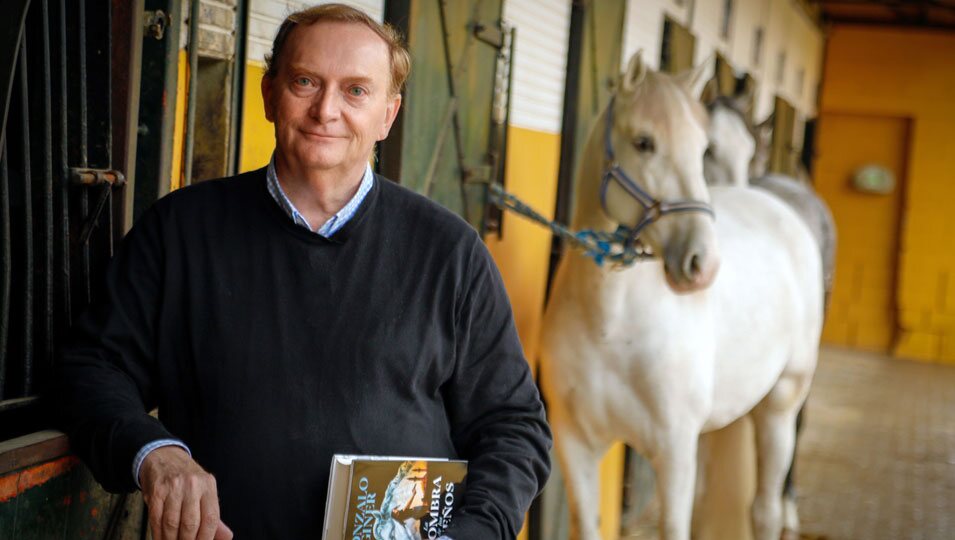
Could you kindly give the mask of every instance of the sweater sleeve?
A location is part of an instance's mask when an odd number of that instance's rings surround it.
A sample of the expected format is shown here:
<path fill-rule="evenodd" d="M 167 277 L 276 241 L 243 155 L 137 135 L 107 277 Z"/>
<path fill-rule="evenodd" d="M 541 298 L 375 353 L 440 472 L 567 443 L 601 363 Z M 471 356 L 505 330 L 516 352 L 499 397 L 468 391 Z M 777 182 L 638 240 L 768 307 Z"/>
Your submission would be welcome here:
<path fill-rule="evenodd" d="M 152 440 L 174 438 L 156 419 L 146 413 L 156 405 L 153 389 L 157 338 L 156 333 L 162 287 L 163 254 L 158 214 L 155 207 L 145 213 L 126 237 L 110 263 L 91 306 L 74 325 L 69 339 L 61 349 L 49 396 L 57 426 L 68 434 L 73 451 L 88 465 L 97 481 L 110 492 L 128 492 L 137 489 L 130 469 L 138 451 Z"/>
<path fill-rule="evenodd" d="M 456 512 L 446 535 L 457 540 L 511 539 L 516 538 L 532 500 L 541 490 L 550 472 L 549 452 L 552 441 L 537 387 L 532 377 L 517 335 L 510 305 L 500 276 L 483 242 L 477 239 L 471 251 L 463 297 L 458 310 L 455 371 L 445 395 L 455 445 L 460 455 L 470 462 L 463 505 Z"/>

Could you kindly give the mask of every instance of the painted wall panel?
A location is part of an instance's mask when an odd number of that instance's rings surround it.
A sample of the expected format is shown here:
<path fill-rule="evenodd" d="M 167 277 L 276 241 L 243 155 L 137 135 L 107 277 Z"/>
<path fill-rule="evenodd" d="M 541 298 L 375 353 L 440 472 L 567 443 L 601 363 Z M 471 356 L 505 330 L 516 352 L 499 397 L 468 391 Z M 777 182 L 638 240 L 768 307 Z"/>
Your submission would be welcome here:
<path fill-rule="evenodd" d="M 504 4 L 504 19 L 510 24 L 515 26 L 517 39 L 515 50 L 511 116 L 510 124 L 547 133 L 560 133 L 570 17 L 570 2 L 556 2 L 545 0 L 506 0 Z"/>
<path fill-rule="evenodd" d="M 727 58 L 739 74 L 749 72 L 757 81 L 757 97 L 755 105 L 755 118 L 762 120 L 771 113 L 776 95 L 781 95 L 794 104 L 804 118 L 816 115 L 816 90 L 820 81 L 824 40 L 823 34 L 793 0 L 733 0 L 728 36 L 724 37 L 721 33 L 725 0 L 698 0 L 681 6 L 673 0 L 628 0 L 622 69 L 634 52 L 641 49 L 648 64 L 656 70 L 660 61 L 664 16 L 689 28 L 697 40 L 693 58 L 698 63 L 711 58 L 716 50 Z M 759 63 L 754 62 L 755 33 L 757 28 L 764 29 Z M 776 76 L 780 51 L 786 51 L 782 85 L 776 83 Z M 797 84 L 797 72 L 803 70 L 802 85 Z"/>
<path fill-rule="evenodd" d="M 679 5 L 673 0 L 629 0 L 627 7 L 621 69 L 625 67 L 632 55 L 639 50 L 643 50 L 643 58 L 649 67 L 658 69 L 660 62 L 662 38 L 662 31 L 665 17 L 669 17 L 676 22 L 685 25 L 687 20 L 688 9 L 684 6 Z"/>
<path fill-rule="evenodd" d="M 249 36 L 247 54 L 247 61 L 254 62 L 264 62 L 264 56 L 271 49 L 271 44 L 278 27 L 288 14 L 308 6 L 329 3 L 325 1 L 258 0 L 251 0 L 249 10 Z M 384 6 L 384 0 L 343 0 L 342 3 L 348 4 L 363 10 L 376 20 L 382 21 Z"/>

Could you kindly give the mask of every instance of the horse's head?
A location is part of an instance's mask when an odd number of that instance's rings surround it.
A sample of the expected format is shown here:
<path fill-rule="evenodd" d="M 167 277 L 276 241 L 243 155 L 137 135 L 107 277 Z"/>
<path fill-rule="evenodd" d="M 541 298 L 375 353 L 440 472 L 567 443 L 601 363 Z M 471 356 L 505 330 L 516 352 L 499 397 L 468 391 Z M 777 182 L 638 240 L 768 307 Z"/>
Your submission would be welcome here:
<path fill-rule="evenodd" d="M 702 99 L 709 113 L 709 122 L 707 132 L 709 143 L 704 162 L 705 178 L 710 185 L 727 185 L 746 186 L 749 182 L 750 165 L 756 148 L 756 141 L 747 117 L 752 101 L 752 85 L 748 86 L 732 96 L 719 96 L 714 92 Z"/>
<path fill-rule="evenodd" d="M 663 258 L 668 283 L 675 292 L 690 292 L 705 288 L 712 282 L 719 265 L 719 257 L 708 190 L 703 177 L 703 155 L 707 147 L 707 114 L 698 100 L 706 79 L 704 66 L 673 76 L 648 70 L 638 51 L 631 60 L 619 83 L 600 134 L 603 139 L 606 160 L 610 162 L 602 186 L 603 208 L 610 219 L 634 231 L 642 242 Z"/>

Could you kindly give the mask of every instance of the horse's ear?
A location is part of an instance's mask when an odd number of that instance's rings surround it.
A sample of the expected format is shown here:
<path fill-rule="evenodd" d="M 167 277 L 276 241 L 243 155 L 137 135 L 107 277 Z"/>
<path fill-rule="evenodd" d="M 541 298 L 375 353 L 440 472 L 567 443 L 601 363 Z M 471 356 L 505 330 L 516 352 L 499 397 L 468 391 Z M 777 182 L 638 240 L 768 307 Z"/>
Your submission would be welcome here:
<path fill-rule="evenodd" d="M 642 59 L 642 50 L 638 50 L 629 60 L 627 69 L 621 77 L 619 87 L 623 92 L 628 93 L 633 92 L 646 77 L 647 68 Z"/>
<path fill-rule="evenodd" d="M 694 68 L 679 73 L 674 76 L 674 80 L 686 90 L 690 95 L 696 99 L 700 99 L 704 89 L 709 80 L 710 69 L 712 62 L 711 57 Z"/>
<path fill-rule="evenodd" d="M 719 96 L 719 85 L 718 81 L 715 77 L 710 79 L 709 79 L 704 88 L 700 97 L 700 101 L 705 105 L 709 105 L 714 102 Z"/>

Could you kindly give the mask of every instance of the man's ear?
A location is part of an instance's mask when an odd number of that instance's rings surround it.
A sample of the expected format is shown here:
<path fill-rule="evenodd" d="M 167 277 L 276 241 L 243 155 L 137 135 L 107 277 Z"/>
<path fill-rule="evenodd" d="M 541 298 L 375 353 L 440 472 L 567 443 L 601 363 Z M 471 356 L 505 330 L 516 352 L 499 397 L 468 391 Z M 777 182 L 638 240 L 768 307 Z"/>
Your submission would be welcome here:
<path fill-rule="evenodd" d="M 385 120 L 378 135 L 378 141 L 384 140 L 388 135 L 393 124 L 396 118 L 402 102 L 402 97 L 400 93 L 394 96 L 389 102 L 386 109 L 386 115 Z"/>
<path fill-rule="evenodd" d="M 265 118 L 270 122 L 274 122 L 274 118 L 272 102 L 272 94 L 273 90 L 272 86 L 273 82 L 272 78 L 267 75 L 263 75 L 260 86 L 264 105 Z"/>

